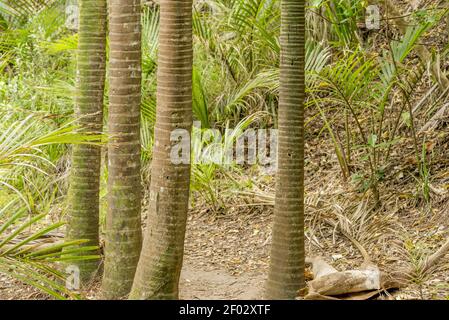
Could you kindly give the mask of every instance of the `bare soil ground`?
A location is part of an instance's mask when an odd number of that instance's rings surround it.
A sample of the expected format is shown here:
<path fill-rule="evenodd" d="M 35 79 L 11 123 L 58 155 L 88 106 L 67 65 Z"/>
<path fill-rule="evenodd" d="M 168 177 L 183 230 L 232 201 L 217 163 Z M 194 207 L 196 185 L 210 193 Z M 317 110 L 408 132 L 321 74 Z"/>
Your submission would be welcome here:
<path fill-rule="evenodd" d="M 192 212 L 189 218 L 186 239 L 186 247 L 184 263 L 180 285 L 180 299 L 218 299 L 261 299 L 268 268 L 272 216 L 270 207 L 263 210 L 250 213 L 242 211 L 232 212 L 222 216 L 205 213 Z M 331 229 L 323 226 L 319 240 L 312 233 L 308 233 L 307 238 L 313 241 L 307 240 L 308 255 L 321 255 L 340 270 L 356 268 L 364 261 L 352 243 Z M 430 278 L 420 285 L 410 283 L 404 288 L 394 293 L 389 299 L 443 299 L 449 296 L 449 281 L 447 270 L 441 270 L 432 274 Z M 0 279 L 0 299 L 49 299 L 46 295 L 35 289 L 3 276 Z M 403 258 L 395 253 L 395 247 L 393 244 L 390 249 L 380 255 L 381 249 L 374 246 L 369 248 L 369 252 L 384 270 L 391 270 L 404 263 Z M 94 299 L 98 292 L 98 283 L 86 296 Z M 390 257 L 383 261 L 385 256 Z"/>
<path fill-rule="evenodd" d="M 249 213 L 235 212 L 227 215 L 216 215 L 192 213 L 189 218 L 186 237 L 186 249 L 183 270 L 181 275 L 180 294 L 180 299 L 262 299 L 264 282 L 267 273 L 268 265 L 271 215 L 268 213 L 247 215 Z"/>

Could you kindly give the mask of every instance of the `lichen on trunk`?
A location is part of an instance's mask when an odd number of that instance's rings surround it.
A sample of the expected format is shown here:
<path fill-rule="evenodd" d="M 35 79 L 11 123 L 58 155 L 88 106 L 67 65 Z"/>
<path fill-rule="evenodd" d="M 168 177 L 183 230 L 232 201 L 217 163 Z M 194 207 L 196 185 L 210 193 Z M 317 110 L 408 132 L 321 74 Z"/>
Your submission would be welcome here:
<path fill-rule="evenodd" d="M 103 119 L 103 104 L 106 58 L 106 25 L 107 5 L 105 0 L 79 0 L 79 36 L 77 56 L 77 69 L 75 107 L 75 114 L 81 133 L 102 133 Z M 79 144 L 73 146 L 71 164 L 70 185 L 68 195 L 68 222 L 66 234 L 67 240 L 80 239 L 90 240 L 84 245 L 93 246 L 99 246 L 99 195 L 101 152 L 101 146 Z M 79 267 L 82 282 L 87 282 L 96 274 L 99 267 L 99 260 L 86 260 L 73 263 Z"/>
<path fill-rule="evenodd" d="M 102 286 L 103 296 L 108 299 L 117 299 L 126 298 L 131 288 L 140 252 L 142 239 L 141 222 L 141 197 L 140 154 L 140 118 L 141 84 L 141 12 L 140 0 L 110 0 L 109 5 L 110 53 L 109 76 L 109 107 L 108 130 L 109 137 L 108 152 L 108 210 L 106 220 L 106 229 L 104 276 Z"/>
<path fill-rule="evenodd" d="M 157 111 L 155 129 L 155 143 L 152 160 L 150 194 L 150 206 L 146 234 L 140 259 L 130 298 L 135 299 L 178 299 L 178 285 L 182 264 L 189 195 L 190 173 L 190 164 L 175 164 L 171 162 L 170 156 L 172 144 L 170 137 L 173 130 L 180 129 L 191 131 L 192 121 L 192 0 L 160 0 L 160 23 L 157 86 Z"/>

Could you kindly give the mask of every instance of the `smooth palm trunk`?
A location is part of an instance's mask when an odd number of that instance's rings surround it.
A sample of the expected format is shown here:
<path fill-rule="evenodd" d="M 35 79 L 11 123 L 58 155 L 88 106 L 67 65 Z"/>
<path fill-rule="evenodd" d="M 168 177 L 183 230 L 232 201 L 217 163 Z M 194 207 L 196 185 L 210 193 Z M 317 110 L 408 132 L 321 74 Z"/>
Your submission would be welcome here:
<path fill-rule="evenodd" d="M 106 21 L 107 9 L 106 0 L 80 0 L 79 5 L 79 39 L 77 55 L 77 73 L 75 107 L 75 114 L 81 131 L 87 133 L 101 133 L 103 122 L 103 103 L 106 56 Z M 90 241 L 84 245 L 99 246 L 99 189 L 101 154 L 101 147 L 89 145 L 74 145 L 72 153 L 70 184 L 68 198 L 68 211 L 67 240 L 76 239 L 85 239 Z M 99 265 L 98 259 L 76 262 L 80 270 L 81 281 L 88 281 L 95 275 Z"/>
<path fill-rule="evenodd" d="M 266 299 L 293 299 L 298 296 L 298 291 L 304 287 L 304 190 L 304 122 L 305 74 L 304 70 L 305 22 L 304 14 L 305 0 L 281 0 L 281 61 L 280 80 L 279 125 L 278 169 L 276 178 L 275 211 L 272 239 L 271 259 L 266 291 Z"/>
<path fill-rule="evenodd" d="M 141 39 L 140 0 L 110 0 L 109 15 L 110 42 L 109 89 L 109 108 L 108 131 L 109 135 L 108 154 L 108 211 L 106 219 L 105 261 L 103 282 L 102 286 L 104 298 L 111 299 L 117 299 L 126 298 L 131 288 L 140 253 L 142 236 L 140 211 L 141 204 L 140 151 L 140 112 L 141 90 Z"/>
<path fill-rule="evenodd" d="M 179 278 L 182 265 L 189 194 L 190 170 L 190 164 L 175 164 L 171 161 L 170 156 L 172 145 L 170 138 L 171 133 L 177 129 L 184 129 L 190 132 L 192 125 L 192 0 L 160 0 L 160 27 L 157 84 L 157 112 L 155 130 L 155 143 L 153 155 L 151 174 L 150 196 L 151 200 L 146 233 L 139 263 L 130 297 L 132 299 L 177 299 Z"/>

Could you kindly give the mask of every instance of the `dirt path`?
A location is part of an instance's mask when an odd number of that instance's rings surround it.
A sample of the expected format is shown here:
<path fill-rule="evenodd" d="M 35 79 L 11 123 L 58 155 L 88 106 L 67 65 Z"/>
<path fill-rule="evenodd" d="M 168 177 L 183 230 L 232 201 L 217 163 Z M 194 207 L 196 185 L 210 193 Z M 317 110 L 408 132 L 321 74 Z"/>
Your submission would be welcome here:
<path fill-rule="evenodd" d="M 261 299 L 264 280 L 263 276 L 259 275 L 244 275 L 234 276 L 230 274 L 224 269 L 220 269 L 209 271 L 198 268 L 194 265 L 189 264 L 185 264 L 181 275 L 180 288 L 180 299 L 193 300 L 246 300 Z"/>
<path fill-rule="evenodd" d="M 267 240 L 270 236 L 271 213 L 258 213 L 252 216 L 245 213 L 237 213 L 221 216 L 207 214 L 203 215 L 191 214 L 187 226 L 184 261 L 180 284 L 180 299 L 214 299 L 218 300 L 225 299 L 243 300 L 248 299 L 261 299 L 263 294 L 264 281 L 267 273 L 269 244 Z"/>

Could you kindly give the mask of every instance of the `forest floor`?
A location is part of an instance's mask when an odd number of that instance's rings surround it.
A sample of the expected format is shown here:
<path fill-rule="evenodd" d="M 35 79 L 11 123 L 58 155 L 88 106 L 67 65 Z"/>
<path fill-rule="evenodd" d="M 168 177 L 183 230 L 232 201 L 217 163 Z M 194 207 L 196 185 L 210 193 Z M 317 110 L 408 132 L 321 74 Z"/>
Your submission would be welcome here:
<path fill-rule="evenodd" d="M 184 263 L 180 285 L 180 299 L 214 299 L 218 300 L 227 299 L 262 299 L 264 284 L 268 270 L 269 252 L 271 236 L 272 208 L 266 208 L 262 210 L 241 210 L 222 215 L 213 215 L 209 213 L 192 212 L 189 217 L 188 222 Z M 319 241 L 308 231 L 307 236 L 307 248 L 309 256 L 320 255 L 340 270 L 356 269 L 363 262 L 363 258 L 351 242 L 329 228 L 324 227 L 320 230 L 323 234 Z M 410 283 L 399 291 L 394 292 L 392 296 L 382 298 L 397 299 L 440 299 L 449 297 L 449 279 L 447 271 L 439 270 L 420 285 Z M 0 280 L 0 299 L 49 299 L 44 294 L 31 287 L 2 276 Z M 391 262 L 404 263 L 402 256 L 397 253 L 395 245 L 387 246 L 388 250 L 382 252 L 381 257 L 390 257 L 385 260 L 379 257 L 380 249 L 372 246 L 368 250 L 382 269 L 391 271 L 397 267 L 392 267 Z M 97 283 L 87 295 L 88 298 L 95 298 L 98 294 L 99 285 Z"/>

